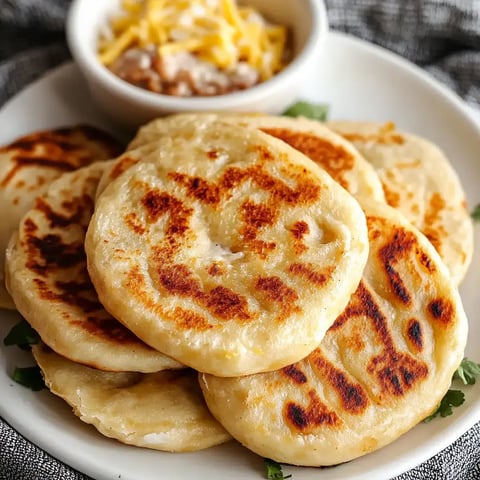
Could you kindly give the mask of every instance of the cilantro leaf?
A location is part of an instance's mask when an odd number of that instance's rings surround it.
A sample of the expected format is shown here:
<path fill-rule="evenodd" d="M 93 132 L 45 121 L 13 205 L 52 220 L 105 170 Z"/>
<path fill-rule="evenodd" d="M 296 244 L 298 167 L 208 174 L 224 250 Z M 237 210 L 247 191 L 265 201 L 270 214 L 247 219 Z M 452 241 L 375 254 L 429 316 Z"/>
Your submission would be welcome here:
<path fill-rule="evenodd" d="M 31 367 L 22 368 L 16 367 L 13 373 L 12 378 L 14 381 L 34 391 L 38 391 L 46 388 L 39 366 L 35 366 Z"/>
<path fill-rule="evenodd" d="M 315 104 L 303 101 L 299 101 L 291 106 L 283 112 L 282 116 L 287 116 L 294 117 L 303 116 L 307 118 L 316 120 L 321 121 L 327 120 L 329 107 L 324 104 Z"/>
<path fill-rule="evenodd" d="M 458 368 L 454 374 L 454 379 L 460 379 L 466 385 L 473 385 L 476 381 L 476 377 L 480 375 L 480 364 L 472 361 L 465 357 Z"/>
<path fill-rule="evenodd" d="M 471 217 L 475 220 L 477 221 L 480 220 L 480 204 L 477 204 L 471 213 Z"/>
<path fill-rule="evenodd" d="M 267 479 L 270 480 L 284 480 L 292 477 L 292 475 L 290 475 L 284 476 L 281 465 L 275 461 L 270 459 L 265 458 L 264 461 L 267 471 Z"/>
<path fill-rule="evenodd" d="M 26 320 L 22 320 L 14 326 L 12 328 L 3 341 L 4 345 L 9 346 L 13 345 L 17 345 L 21 348 L 29 347 L 30 345 L 39 343 L 40 338 L 36 331 L 30 326 Z"/>
<path fill-rule="evenodd" d="M 424 422 L 427 423 L 439 415 L 442 417 L 451 416 L 453 412 L 452 407 L 457 407 L 463 404 L 465 400 L 465 396 L 463 392 L 459 390 L 448 390 L 435 411 L 430 415 L 424 419 Z"/>

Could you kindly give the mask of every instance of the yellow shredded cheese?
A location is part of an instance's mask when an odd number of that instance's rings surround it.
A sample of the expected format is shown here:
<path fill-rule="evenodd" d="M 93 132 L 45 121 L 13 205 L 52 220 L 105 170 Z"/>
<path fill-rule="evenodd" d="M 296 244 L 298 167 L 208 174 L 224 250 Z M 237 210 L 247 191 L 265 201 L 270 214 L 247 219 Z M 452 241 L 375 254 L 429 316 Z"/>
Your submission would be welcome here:
<path fill-rule="evenodd" d="M 144 48 L 153 44 L 158 50 L 159 55 L 164 55 L 188 52 L 195 54 L 201 59 L 212 63 L 219 69 L 232 68 L 240 62 L 246 62 L 259 73 L 261 80 L 266 80 L 282 69 L 287 36 L 286 26 L 269 24 L 254 8 L 238 6 L 235 0 L 122 0 L 120 13 L 110 21 L 110 36 L 100 38 L 98 46 L 100 61 L 107 66 L 111 65 L 122 53 L 131 48 Z"/>

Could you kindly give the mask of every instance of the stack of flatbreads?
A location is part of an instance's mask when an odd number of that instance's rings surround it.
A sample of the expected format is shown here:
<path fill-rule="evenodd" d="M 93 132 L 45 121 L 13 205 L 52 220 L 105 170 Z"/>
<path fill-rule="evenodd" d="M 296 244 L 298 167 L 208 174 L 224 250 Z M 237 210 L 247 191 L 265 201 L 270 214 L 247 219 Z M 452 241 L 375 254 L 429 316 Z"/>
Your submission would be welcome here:
<path fill-rule="evenodd" d="M 467 321 L 457 288 L 470 264 L 473 246 L 472 226 L 459 180 L 444 154 L 430 141 L 396 130 L 393 124 L 337 122 L 326 124 L 305 119 L 241 114 L 182 114 L 156 120 L 142 127 L 123 153 L 107 156 L 99 143 L 84 145 L 93 159 L 54 179 L 39 171 L 31 174 L 43 179 L 43 189 L 30 195 L 27 208 L 14 214 L 0 240 L 8 243 L 5 259 L 5 284 L 14 304 L 43 340 L 32 349 L 49 389 L 72 405 L 75 414 L 105 435 L 125 443 L 172 452 L 197 450 L 235 439 L 259 455 L 293 465 L 320 466 L 346 462 L 390 443 L 430 414 L 446 392 L 463 355 L 467 334 Z M 7 190 L 17 171 L 0 172 L 0 196 Z M 12 145 L 0 151 L 0 162 L 10 162 Z"/>

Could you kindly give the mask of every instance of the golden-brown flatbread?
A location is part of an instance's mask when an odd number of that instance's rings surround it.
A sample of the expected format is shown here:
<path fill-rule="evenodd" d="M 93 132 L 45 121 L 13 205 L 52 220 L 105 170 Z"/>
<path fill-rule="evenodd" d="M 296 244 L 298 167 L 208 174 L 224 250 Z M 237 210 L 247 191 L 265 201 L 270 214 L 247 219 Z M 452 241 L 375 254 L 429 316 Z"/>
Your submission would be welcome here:
<path fill-rule="evenodd" d="M 63 175 L 51 183 L 47 191 L 36 199 L 33 208 L 26 213 L 19 225 L 18 235 L 14 235 L 6 253 L 7 265 L 6 274 L 7 286 L 19 311 L 39 334 L 44 342 L 60 354 L 74 361 L 103 370 L 120 371 L 155 372 L 169 368 L 182 368 L 181 364 L 148 346 L 109 314 L 102 306 L 88 275 L 84 247 L 85 234 L 93 211 L 95 194 L 98 182 L 108 162 L 99 162 Z"/>
<path fill-rule="evenodd" d="M 148 155 L 133 149 L 120 160 L 133 165 L 108 185 L 98 198 L 85 242 L 89 271 L 101 301 L 111 313 L 148 344 L 198 370 L 226 376 L 239 375 L 278 368 L 302 358 L 318 345 L 325 332 L 345 306 L 359 282 L 368 253 L 368 243 L 365 218 L 358 202 L 312 161 L 283 142 L 256 129 L 211 122 L 207 129 L 192 122 L 160 140 Z"/>
<path fill-rule="evenodd" d="M 354 196 L 363 196 L 379 201 L 385 201 L 382 185 L 374 169 L 358 152 L 351 144 L 322 123 L 304 118 L 298 118 L 253 114 L 180 114 L 154 120 L 139 129 L 138 133 L 130 143 L 128 149 L 143 147 L 169 133 L 173 128 L 179 128 L 189 122 L 202 122 L 214 119 L 235 125 L 240 125 L 259 129 L 287 143 L 307 156 L 324 169 L 341 185 Z"/>
<path fill-rule="evenodd" d="M 65 359 L 43 345 L 37 345 L 32 348 L 34 356 L 41 369 L 46 384 L 50 391 L 66 401 L 81 420 L 92 425 L 105 436 L 116 439 L 123 443 L 153 449 L 172 452 L 196 451 L 226 442 L 232 438 L 211 415 L 206 406 L 199 387 L 196 372 L 189 369 L 173 370 L 145 374 L 132 372 L 106 372 L 80 365 Z"/>
<path fill-rule="evenodd" d="M 456 172 L 440 148 L 423 138 L 397 130 L 392 123 L 383 124 L 368 122 L 337 121 L 326 124 L 331 128 L 351 141 L 376 170 L 384 187 L 387 203 L 401 211 L 411 223 L 421 230 L 432 243 L 448 267 L 455 282 L 459 284 L 463 278 L 470 264 L 473 252 L 473 225 L 468 211 L 464 192 Z"/>
<path fill-rule="evenodd" d="M 385 205 L 362 202 L 369 226 L 370 254 L 361 283 L 346 308 L 331 327 L 318 347 L 303 360 L 276 371 L 235 378 L 222 378 L 202 373 L 200 382 L 209 409 L 232 436 L 259 455 L 281 462 L 310 466 L 332 465 L 348 461 L 378 449 L 394 440 L 417 424 L 434 410 L 451 384 L 452 375 L 462 360 L 467 336 L 467 321 L 458 292 L 444 264 L 428 240 L 405 220 L 399 212 Z"/>
<path fill-rule="evenodd" d="M 121 153 L 122 147 L 112 136 L 94 127 L 83 125 L 72 127 L 41 131 L 24 136 L 7 145 L 0 148 L 0 211 L 2 211 L 2 219 L 0 231 L 0 308 L 14 309 L 15 306 L 4 285 L 5 250 L 12 234 L 17 228 L 21 218 L 33 205 L 35 198 L 46 190 L 49 183 L 63 173 L 68 172 L 97 161 L 113 158 Z"/>

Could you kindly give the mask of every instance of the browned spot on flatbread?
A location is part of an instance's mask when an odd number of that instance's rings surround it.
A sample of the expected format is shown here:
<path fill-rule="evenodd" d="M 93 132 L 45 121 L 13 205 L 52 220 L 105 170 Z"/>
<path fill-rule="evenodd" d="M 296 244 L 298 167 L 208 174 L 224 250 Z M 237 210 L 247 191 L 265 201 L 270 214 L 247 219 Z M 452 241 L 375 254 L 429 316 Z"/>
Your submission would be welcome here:
<path fill-rule="evenodd" d="M 309 233 L 310 230 L 307 222 L 303 221 L 296 221 L 290 230 L 295 239 L 299 240 L 303 239 L 304 236 Z"/>
<path fill-rule="evenodd" d="M 308 223 L 304 221 L 296 221 L 290 229 L 294 240 L 294 249 L 296 254 L 299 255 L 307 250 L 308 248 L 303 241 L 304 236 L 308 235 L 310 229 Z"/>
<path fill-rule="evenodd" d="M 145 280 L 138 266 L 134 266 L 128 273 L 124 283 L 125 288 L 131 293 L 133 297 L 153 313 L 176 324 L 180 328 L 187 329 L 206 330 L 214 327 L 208 321 L 208 320 L 195 312 L 178 307 L 173 310 L 174 311 L 163 309 L 161 305 L 148 295 L 145 294 Z"/>
<path fill-rule="evenodd" d="M 422 161 L 419 159 L 414 159 L 414 160 L 399 162 L 396 163 L 395 166 L 398 169 L 416 169 L 422 166 Z"/>
<path fill-rule="evenodd" d="M 265 259 L 269 252 L 276 248 L 276 243 L 257 239 L 257 236 L 264 227 L 273 225 L 277 219 L 278 214 L 278 210 L 267 205 L 257 204 L 250 201 L 246 201 L 241 206 L 241 215 L 243 226 L 240 232 L 247 248 L 256 253 Z"/>
<path fill-rule="evenodd" d="M 348 188 L 348 183 L 345 177 L 345 173 L 352 170 L 355 165 L 355 157 L 341 145 L 337 145 L 312 133 L 297 131 L 281 128 L 262 128 L 261 130 L 268 134 L 280 139 L 307 156 L 323 168 L 338 182 L 345 188 Z"/>
<path fill-rule="evenodd" d="M 265 260 L 270 252 L 276 249 L 277 245 L 275 242 L 270 242 L 258 239 L 253 239 L 248 242 L 248 246 L 251 252 L 255 253 L 261 258 Z"/>
<path fill-rule="evenodd" d="M 375 143 L 385 145 L 401 145 L 405 143 L 405 138 L 400 134 L 395 131 L 395 124 L 392 122 L 388 122 L 381 126 L 377 133 L 366 134 L 351 132 L 342 133 L 342 136 L 346 139 L 352 142 L 369 143 Z"/>
<path fill-rule="evenodd" d="M 455 315 L 454 307 L 451 301 L 446 298 L 438 298 L 431 301 L 428 306 L 427 310 L 431 318 L 445 326 L 447 326 L 453 323 Z"/>
<path fill-rule="evenodd" d="M 5 188 L 22 168 L 34 166 L 45 168 L 51 168 L 59 171 L 60 172 L 68 172 L 78 168 L 65 161 L 55 160 L 51 158 L 38 156 L 34 157 L 29 157 L 15 156 L 15 166 L 9 170 L 7 174 L 0 183 L 0 187 Z"/>
<path fill-rule="evenodd" d="M 221 199 L 221 191 L 219 185 L 213 184 L 199 177 L 192 177 L 188 175 L 176 172 L 170 172 L 168 175 L 169 178 L 186 188 L 188 196 L 206 204 L 213 205 L 217 205 Z"/>
<path fill-rule="evenodd" d="M 171 195 L 158 189 L 148 190 L 141 200 L 142 203 L 147 212 L 147 220 L 151 223 L 155 223 L 164 215 L 169 214 L 163 245 L 156 249 L 156 262 L 168 261 L 171 256 L 178 248 L 181 240 L 185 240 L 186 234 L 190 227 L 189 226 L 190 219 L 193 213 L 193 209 L 185 206 L 183 202 Z"/>
<path fill-rule="evenodd" d="M 379 400 L 383 403 L 387 403 L 390 396 L 402 396 L 415 384 L 428 376 L 428 366 L 407 353 L 402 352 L 396 349 L 394 340 L 387 320 L 364 283 L 361 282 L 343 313 L 339 316 L 331 327 L 331 331 L 341 329 L 351 319 L 355 317 L 364 317 L 370 321 L 381 348 L 380 353 L 372 357 L 366 371 L 377 379 L 382 395 Z"/>
<path fill-rule="evenodd" d="M 60 213 L 54 210 L 50 204 L 41 197 L 36 197 L 34 209 L 41 212 L 42 212 L 45 218 L 48 222 L 51 229 L 56 228 L 64 228 L 70 225 L 77 225 L 87 223 L 82 221 L 82 219 L 86 219 L 90 217 L 93 212 L 93 200 L 89 195 L 85 195 L 81 198 L 76 198 L 69 202 L 63 202 L 62 206 L 65 210 L 71 212 L 68 214 L 64 213 Z"/>
<path fill-rule="evenodd" d="M 59 302 L 79 309 L 85 313 L 90 313 L 104 310 L 98 299 L 94 289 L 90 282 L 85 286 L 85 283 L 68 282 L 68 284 L 58 282 L 52 287 L 44 280 L 40 278 L 34 278 L 35 287 L 39 295 L 42 299 L 54 302 Z"/>
<path fill-rule="evenodd" d="M 288 286 L 278 277 L 274 276 L 275 277 L 260 277 L 256 280 L 255 287 L 256 290 L 262 293 L 270 300 L 276 303 L 280 308 L 282 314 L 276 317 L 281 321 L 286 316 L 292 313 L 301 311 L 296 302 L 298 299 L 298 295 L 295 290 Z"/>
<path fill-rule="evenodd" d="M 374 373 L 382 388 L 383 393 L 393 396 L 401 396 L 422 378 L 426 378 L 428 374 L 428 367 L 424 364 L 415 360 L 411 355 L 399 353 L 393 356 L 385 352 L 383 354 L 373 357 L 368 367 L 369 373 Z"/>
<path fill-rule="evenodd" d="M 379 251 L 378 255 L 384 267 L 391 289 L 395 296 L 403 305 L 408 306 L 412 305 L 412 298 L 411 294 L 406 287 L 400 274 L 396 268 L 397 264 L 402 261 L 407 262 L 412 253 L 417 251 L 418 242 L 415 235 L 411 232 L 398 226 L 394 231 L 390 238 Z M 375 217 L 371 217 L 372 222 L 374 218 L 377 222 L 384 223 L 383 219 Z"/>
<path fill-rule="evenodd" d="M 299 263 L 294 263 L 288 266 L 288 272 L 296 276 L 302 277 L 309 282 L 321 286 L 328 282 L 330 280 L 331 274 L 334 270 L 334 267 L 326 267 L 321 273 L 315 266 L 311 264 Z"/>
<path fill-rule="evenodd" d="M 138 163 L 138 160 L 131 157 L 131 156 L 126 155 L 121 157 L 118 161 L 115 162 L 111 170 L 108 174 L 109 179 L 112 181 L 117 178 L 130 167 Z"/>
<path fill-rule="evenodd" d="M 413 347 L 415 351 L 419 352 L 423 350 L 423 341 L 424 343 L 423 333 L 420 322 L 416 318 L 412 318 L 408 321 L 407 328 L 407 337 L 411 346 Z"/>
<path fill-rule="evenodd" d="M 85 139 L 94 142 L 101 144 L 101 148 L 105 149 L 109 155 L 113 156 L 120 153 L 124 147 L 120 143 L 109 134 L 95 127 L 87 125 L 80 125 L 72 127 L 68 127 L 42 131 L 26 135 L 20 138 L 8 145 L 0 148 L 0 152 L 8 151 L 12 148 L 26 152 L 31 152 L 40 144 L 49 143 L 67 151 L 78 149 L 77 143 L 83 143 Z"/>
<path fill-rule="evenodd" d="M 256 151 L 259 157 L 259 160 L 265 162 L 271 161 L 275 160 L 275 157 L 270 150 L 266 146 L 262 145 L 253 145 L 250 150 Z"/>
<path fill-rule="evenodd" d="M 74 170 L 87 165 L 96 161 L 108 159 L 117 156 L 122 151 L 122 145 L 108 134 L 94 127 L 83 125 L 73 127 L 50 130 L 30 134 L 20 138 L 10 144 L 0 148 L 0 153 L 5 153 L 11 155 L 14 165 L 0 181 L 0 187 L 5 187 L 16 175 L 20 170 L 30 167 L 38 167 L 56 170 L 60 173 Z"/>
<path fill-rule="evenodd" d="M 376 333 L 383 346 L 383 352 L 373 357 L 367 369 L 369 373 L 374 374 L 379 382 L 383 392 L 397 396 L 401 396 L 416 383 L 420 380 L 427 377 L 428 373 L 428 368 L 426 364 L 417 360 L 407 353 L 403 353 L 397 350 L 387 322 L 386 318 L 363 283 L 361 283 L 355 294 L 360 303 L 363 307 L 364 313 L 372 322 Z"/>
<path fill-rule="evenodd" d="M 228 167 L 217 182 L 211 182 L 199 177 L 193 177 L 183 173 L 172 172 L 167 175 L 177 183 L 185 188 L 188 196 L 216 208 L 224 198 L 228 198 L 231 194 L 231 190 L 235 189 L 245 182 L 250 181 L 269 194 L 274 201 L 298 205 L 308 205 L 318 200 L 320 196 L 320 187 L 317 181 L 306 174 L 304 170 L 292 166 L 289 177 L 297 182 L 294 189 L 283 181 L 270 174 L 262 165 L 257 164 L 246 168 Z"/>
<path fill-rule="evenodd" d="M 246 298 L 221 285 L 213 288 L 207 292 L 203 291 L 199 280 L 193 277 L 191 272 L 186 265 L 174 264 L 164 264 L 159 266 L 158 271 L 159 282 L 163 289 L 171 295 L 176 295 L 189 298 L 208 309 L 212 315 L 223 320 L 229 320 L 233 319 L 241 321 L 247 321 L 253 318 L 248 309 L 248 304 Z"/>
<path fill-rule="evenodd" d="M 295 169 L 292 164 L 292 171 L 291 178 L 296 179 L 296 185 L 294 189 L 281 180 L 276 178 L 263 169 L 261 166 L 256 165 L 246 169 L 249 178 L 259 187 L 270 194 L 273 200 L 293 205 L 308 205 L 317 201 L 320 197 L 320 188 L 318 180 L 312 178 L 302 169 Z"/>
<path fill-rule="evenodd" d="M 176 295 L 187 297 L 196 297 L 201 290 L 199 281 L 193 278 L 191 272 L 187 266 L 178 264 L 176 265 L 161 265 L 158 270 L 159 279 L 162 286 L 169 294 Z"/>
<path fill-rule="evenodd" d="M 235 319 L 244 321 L 249 320 L 252 318 L 248 310 L 248 304 L 245 297 L 234 292 L 230 289 L 222 286 L 217 286 L 205 294 L 202 294 L 200 298 L 208 310 L 212 312 L 215 316 L 225 320 Z"/>
<path fill-rule="evenodd" d="M 337 394 L 344 410 L 352 414 L 359 415 L 365 411 L 369 404 L 368 398 L 366 393 L 362 386 L 357 382 L 349 380 L 345 373 L 330 362 L 322 355 L 320 349 L 316 349 L 308 357 L 308 361 L 312 364 L 319 374 L 330 386 Z"/>
<path fill-rule="evenodd" d="M 48 234 L 40 237 L 32 236 L 27 237 L 26 241 L 27 245 L 27 257 L 26 267 L 38 274 L 45 275 L 50 271 L 68 268 L 86 262 L 86 258 L 83 243 L 75 244 L 66 244 L 62 238 L 58 235 L 52 234 Z"/>
<path fill-rule="evenodd" d="M 423 222 L 423 228 L 422 230 L 425 235 L 430 241 L 440 255 L 442 251 L 442 240 L 447 236 L 447 232 L 442 224 L 442 220 L 441 216 L 446 207 L 445 199 L 438 192 L 434 192 L 431 196 L 427 206 Z"/>
<path fill-rule="evenodd" d="M 290 379 L 295 383 L 299 385 L 304 384 L 307 382 L 307 378 L 305 374 L 300 368 L 297 363 L 293 365 L 290 365 L 283 368 L 280 371 L 282 374 Z"/>
<path fill-rule="evenodd" d="M 365 339 L 364 332 L 359 329 L 357 330 L 350 331 L 348 336 L 346 336 L 342 339 L 342 343 L 349 351 L 356 352 L 360 352 L 365 349 L 366 344 Z"/>
<path fill-rule="evenodd" d="M 133 212 L 128 212 L 124 217 L 125 222 L 128 227 L 134 232 L 139 235 L 143 235 L 146 231 L 145 227 L 141 222 L 137 215 Z"/>
<path fill-rule="evenodd" d="M 388 204 L 389 205 L 397 209 L 400 205 L 400 194 L 397 192 L 391 189 L 387 184 L 383 183 L 382 184 L 383 189 L 385 196 L 385 198 Z"/>
<path fill-rule="evenodd" d="M 140 344 L 146 348 L 150 348 L 140 340 L 129 330 L 123 325 L 112 317 L 99 316 L 88 316 L 85 321 L 72 319 L 71 323 L 89 332 L 92 336 L 100 337 L 105 340 L 114 342 L 117 344 Z"/>
<path fill-rule="evenodd" d="M 436 268 L 434 263 L 429 255 L 422 250 L 420 248 L 417 253 L 417 257 L 421 265 L 430 273 L 436 272 Z"/>
<path fill-rule="evenodd" d="M 250 228 L 256 231 L 265 226 L 270 226 L 274 224 L 277 218 L 278 211 L 269 205 L 257 204 L 250 201 L 246 201 L 241 206 L 242 217 L 245 224 Z"/>
<path fill-rule="evenodd" d="M 179 307 L 175 307 L 174 311 L 172 316 L 175 320 L 176 325 L 181 328 L 186 330 L 193 329 L 200 331 L 205 331 L 214 327 L 208 322 L 206 318 L 194 312 Z"/>
<path fill-rule="evenodd" d="M 219 156 L 219 152 L 216 150 L 211 150 L 206 152 L 207 157 L 212 160 L 216 160 Z"/>
<path fill-rule="evenodd" d="M 299 431 L 303 434 L 308 434 L 312 432 L 318 427 L 338 427 L 342 422 L 335 412 L 329 410 L 327 406 L 321 401 L 318 395 L 313 389 L 308 392 L 309 402 L 307 406 L 303 406 L 296 402 L 292 401 L 287 401 L 284 406 L 283 413 L 286 422 L 292 430 Z"/>
<path fill-rule="evenodd" d="M 208 268 L 207 270 L 210 276 L 219 276 L 224 274 L 225 272 L 225 266 L 217 262 L 213 262 Z"/>

